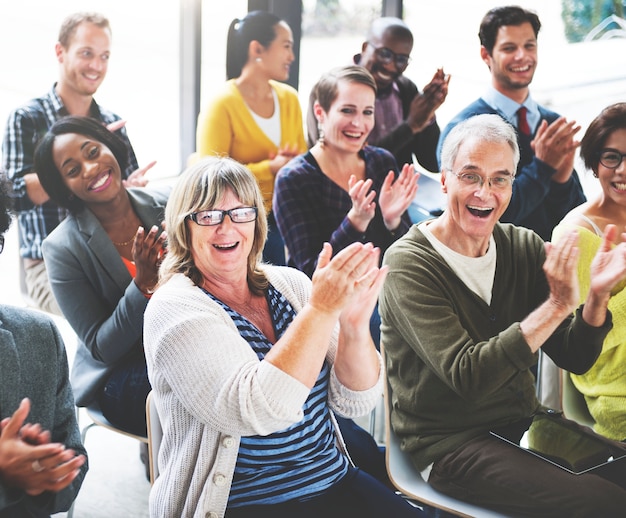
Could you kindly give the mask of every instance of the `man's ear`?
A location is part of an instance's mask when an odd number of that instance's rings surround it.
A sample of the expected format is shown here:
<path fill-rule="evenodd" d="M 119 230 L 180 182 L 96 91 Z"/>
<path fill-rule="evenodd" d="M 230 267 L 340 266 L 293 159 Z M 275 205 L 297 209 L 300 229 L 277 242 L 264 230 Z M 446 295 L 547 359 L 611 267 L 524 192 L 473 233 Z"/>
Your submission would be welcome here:
<path fill-rule="evenodd" d="M 366 51 L 368 44 L 368 42 L 366 41 L 364 42 L 363 43 L 361 49 L 361 53 L 364 53 Z"/>
<path fill-rule="evenodd" d="M 64 48 L 59 41 L 55 45 L 55 52 L 57 59 L 58 62 L 61 63 L 63 62 L 63 58 L 65 49 Z"/>
<path fill-rule="evenodd" d="M 440 179 L 442 187 L 442 192 L 446 194 L 447 194 L 446 177 L 446 171 L 444 170 L 442 170 Z"/>
<path fill-rule="evenodd" d="M 481 46 L 480 50 L 480 54 L 481 58 L 487 65 L 490 70 L 491 70 L 491 60 L 492 58 L 490 54 L 487 49 L 483 46 Z"/>

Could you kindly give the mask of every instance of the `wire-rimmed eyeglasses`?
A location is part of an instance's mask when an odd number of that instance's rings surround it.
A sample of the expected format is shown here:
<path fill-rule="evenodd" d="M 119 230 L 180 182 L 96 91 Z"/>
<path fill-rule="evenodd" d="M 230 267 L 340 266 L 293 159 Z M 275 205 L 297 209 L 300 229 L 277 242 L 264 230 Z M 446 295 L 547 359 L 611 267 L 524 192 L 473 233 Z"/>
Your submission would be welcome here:
<path fill-rule="evenodd" d="M 477 186 L 481 188 L 486 181 L 490 187 L 495 190 L 506 190 L 511 186 L 515 178 L 513 175 L 498 175 L 485 178 L 480 175 L 473 173 L 453 173 L 459 180 L 461 184 L 468 187 L 473 186 Z"/>
<path fill-rule="evenodd" d="M 620 165 L 622 161 L 626 158 L 626 154 L 620 153 L 619 151 L 612 149 L 604 149 L 598 153 L 599 162 L 604 166 L 610 169 L 617 169 Z"/>
<path fill-rule="evenodd" d="M 222 223 L 226 215 L 228 215 L 233 223 L 245 223 L 253 221 L 257 219 L 258 209 L 255 207 L 241 207 L 228 210 L 205 210 L 192 213 L 187 216 L 190 219 L 200 226 L 213 226 Z"/>
<path fill-rule="evenodd" d="M 410 56 L 406 54 L 397 54 L 389 48 L 385 47 L 376 47 L 372 42 L 368 42 L 375 50 L 375 54 L 380 61 L 385 64 L 391 64 L 393 61 L 398 69 L 403 69 L 407 67 L 411 60 Z"/>

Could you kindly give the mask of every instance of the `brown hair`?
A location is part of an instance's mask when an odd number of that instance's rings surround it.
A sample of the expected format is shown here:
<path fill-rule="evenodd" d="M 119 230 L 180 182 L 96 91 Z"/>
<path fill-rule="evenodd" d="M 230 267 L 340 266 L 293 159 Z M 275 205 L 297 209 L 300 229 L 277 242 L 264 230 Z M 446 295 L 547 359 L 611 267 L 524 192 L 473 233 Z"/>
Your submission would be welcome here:
<path fill-rule="evenodd" d="M 349 66 L 337 67 L 322 75 L 314 87 L 314 93 L 315 99 L 320 105 L 325 112 L 329 112 L 330 107 L 338 95 L 338 84 L 341 80 L 362 84 L 368 86 L 373 90 L 375 95 L 377 92 L 377 87 L 374 79 L 370 72 L 365 68 L 357 65 L 347 65 Z"/>
<path fill-rule="evenodd" d="M 83 23 L 91 23 L 103 29 L 107 29 L 111 34 L 111 30 L 109 20 L 104 15 L 94 12 L 79 12 L 68 16 L 62 23 L 59 33 L 58 42 L 66 49 L 68 48 L 75 33 L 79 25 Z"/>

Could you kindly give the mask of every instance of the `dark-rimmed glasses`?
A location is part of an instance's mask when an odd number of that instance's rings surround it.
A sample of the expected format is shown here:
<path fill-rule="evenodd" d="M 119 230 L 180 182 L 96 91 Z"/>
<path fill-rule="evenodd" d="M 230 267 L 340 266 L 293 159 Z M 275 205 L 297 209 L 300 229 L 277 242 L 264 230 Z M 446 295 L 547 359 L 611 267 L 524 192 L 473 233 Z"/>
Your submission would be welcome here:
<path fill-rule="evenodd" d="M 617 169 L 620 165 L 622 161 L 626 158 L 626 154 L 623 154 L 616 150 L 612 149 L 604 149 L 598 153 L 599 161 L 604 167 L 611 169 Z"/>
<path fill-rule="evenodd" d="M 222 223 L 226 215 L 228 215 L 233 223 L 246 223 L 256 220 L 258 212 L 257 207 L 241 207 L 228 210 L 207 210 L 195 212 L 188 215 L 189 220 L 190 219 L 200 226 L 213 226 Z"/>
<path fill-rule="evenodd" d="M 508 189 L 512 184 L 515 178 L 511 175 L 501 175 L 484 178 L 480 175 L 473 173 L 453 173 L 459 180 L 461 184 L 468 187 L 477 186 L 481 189 L 486 181 L 491 189 L 502 191 Z"/>
<path fill-rule="evenodd" d="M 398 69 L 403 69 L 407 67 L 411 60 L 410 56 L 406 54 L 397 54 L 389 48 L 385 47 L 376 47 L 373 43 L 369 42 L 367 43 L 375 49 L 375 54 L 378 60 L 384 64 L 391 64 L 393 61 Z"/>

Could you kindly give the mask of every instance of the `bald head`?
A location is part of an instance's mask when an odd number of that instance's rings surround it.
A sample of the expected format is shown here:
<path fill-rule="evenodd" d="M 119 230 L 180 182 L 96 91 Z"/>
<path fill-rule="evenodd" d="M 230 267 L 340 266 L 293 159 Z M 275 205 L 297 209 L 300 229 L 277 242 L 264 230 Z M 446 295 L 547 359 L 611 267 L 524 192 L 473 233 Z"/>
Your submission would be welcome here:
<path fill-rule="evenodd" d="M 363 66 L 372 74 L 381 93 L 387 90 L 405 70 L 408 63 L 413 46 L 413 35 L 405 22 L 399 18 L 391 17 L 381 17 L 373 21 L 368 32 L 367 40 L 363 43 L 357 64 Z M 400 61 L 397 56 L 401 56 Z"/>
<path fill-rule="evenodd" d="M 409 39 L 413 44 L 413 35 L 407 24 L 401 19 L 393 17 L 382 17 L 374 20 L 371 25 L 368 31 L 367 38 L 368 41 L 381 41 L 386 37 L 391 37 L 399 39 Z"/>

